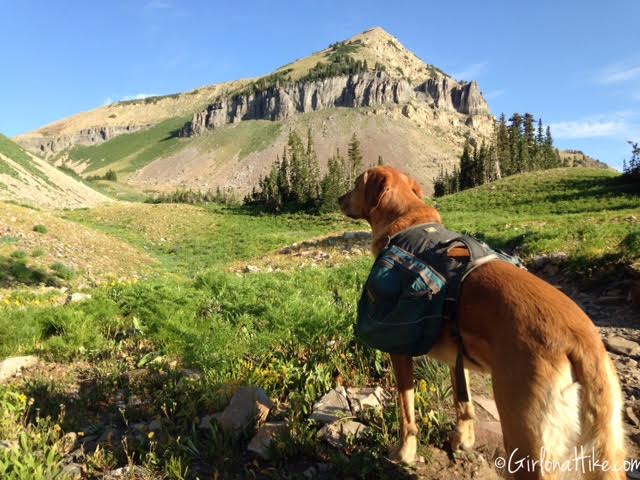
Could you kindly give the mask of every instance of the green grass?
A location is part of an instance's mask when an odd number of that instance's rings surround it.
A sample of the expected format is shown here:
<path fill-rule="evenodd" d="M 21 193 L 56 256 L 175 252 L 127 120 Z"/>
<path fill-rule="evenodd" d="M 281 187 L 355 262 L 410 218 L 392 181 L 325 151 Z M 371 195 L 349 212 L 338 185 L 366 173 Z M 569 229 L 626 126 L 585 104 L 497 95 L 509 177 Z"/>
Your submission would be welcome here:
<path fill-rule="evenodd" d="M 336 231 L 353 229 L 358 226 L 341 215 L 314 216 L 302 214 L 268 215 L 255 214 L 252 210 L 242 207 L 208 205 L 201 207 L 192 207 L 203 214 L 189 220 L 189 230 L 174 231 L 175 240 L 168 242 L 160 242 L 148 235 L 148 230 L 141 227 L 137 219 L 138 212 L 128 215 L 126 211 L 108 220 L 100 213 L 93 210 L 79 210 L 65 213 L 67 218 L 116 236 L 148 252 L 160 260 L 169 272 L 190 275 L 212 268 L 221 268 L 230 262 L 250 259 L 298 241 Z M 162 209 L 164 205 L 157 205 L 156 208 Z M 365 228 L 363 224 L 359 224 L 360 229 Z M 190 215 L 186 210 L 183 215 Z"/>
<path fill-rule="evenodd" d="M 129 134 L 121 135 L 111 140 L 96 146 L 77 146 L 69 151 L 69 160 L 74 161 L 88 161 L 88 166 L 84 173 L 90 173 L 110 167 L 119 172 L 132 172 L 144 166 L 157 158 L 168 155 L 180 149 L 184 141 L 177 137 L 177 131 L 190 119 L 186 117 L 176 117 L 164 121 L 151 128 Z"/>
<path fill-rule="evenodd" d="M 217 150 L 217 158 L 232 159 L 237 155 L 241 159 L 253 152 L 261 150 L 270 145 L 278 136 L 282 127 L 281 122 L 259 121 L 247 121 L 206 132 L 201 136 L 190 138 L 179 138 L 176 133 L 191 118 L 185 117 L 176 117 L 164 121 L 149 129 L 122 135 L 96 146 L 77 146 L 69 151 L 69 161 L 87 162 L 88 166 L 82 174 L 87 175 L 106 172 L 110 169 L 115 172 L 127 174 L 132 173 L 159 158 L 170 156 L 189 146 L 194 146 L 206 151 Z M 144 195 L 123 184 L 116 182 L 107 183 L 99 180 L 88 183 L 94 188 L 114 198 L 131 201 L 140 201 Z"/>
<path fill-rule="evenodd" d="M 389 388 L 394 382 L 386 356 L 361 346 L 352 333 L 357 300 L 372 261 L 370 257 L 356 257 L 335 268 L 299 268 L 291 271 L 240 275 L 223 271 L 231 262 L 258 258 L 288 244 L 335 231 L 367 228 L 337 215 L 259 215 L 247 208 L 128 205 L 64 213 L 70 219 L 120 238 L 158 258 L 166 272 L 159 277 L 134 283 L 115 282 L 91 290 L 91 300 L 59 307 L 19 292 L 0 302 L 0 356 L 33 353 L 57 362 L 87 362 L 96 370 L 91 373 L 83 365 L 81 394 L 69 398 L 58 382 L 46 379 L 23 387 L 44 414 L 58 416 L 62 402 L 76 413 L 62 423 L 63 429 L 81 428 L 80 422 L 98 422 L 107 413 L 126 422 L 164 418 L 163 429 L 155 440 L 132 445 L 135 458 L 157 478 L 203 464 L 212 466 L 221 478 L 256 476 L 259 467 L 248 463 L 244 453 L 249 436 L 233 441 L 216 428 L 204 432 L 194 427 L 202 414 L 221 409 L 226 403 L 235 384 L 262 386 L 283 408 L 282 416 L 290 423 L 290 435 L 278 442 L 272 467 L 284 469 L 300 460 L 331 462 L 335 478 L 364 475 L 373 478 L 398 478 L 398 472 L 389 475 L 385 452 L 397 435 L 398 421 L 394 407 L 363 419 L 373 428 L 370 436 L 351 445 L 349 457 L 330 450 L 315 440 L 317 427 L 306 420 L 312 404 L 339 379 L 347 385 L 380 385 Z M 497 247 L 518 248 L 526 257 L 563 250 L 578 273 L 597 263 L 639 261 L 640 235 L 632 217 L 640 218 L 638 188 L 622 181 L 621 177 L 607 170 L 561 169 L 518 176 L 437 200 L 447 227 L 481 236 Z M 427 362 L 417 366 L 416 406 L 422 441 L 442 445 L 450 427 L 448 374 L 441 366 Z M 36 283 L 46 274 L 28 269 L 23 259 L 0 258 L 1 271 L 15 271 L 27 286 Z M 145 407 L 127 407 L 121 411 L 113 399 L 116 391 L 151 399 Z M 126 464 L 126 456 L 112 452 L 106 457 L 92 458 L 92 468 Z M 3 436 L 10 439 L 33 423 L 6 426 Z M 197 368 L 203 375 L 196 381 L 188 382 L 181 367 Z M 128 373 L 136 370 L 145 374 L 142 386 L 133 384 Z M 55 440 L 32 448 L 44 452 Z M 6 462 L 11 465 L 24 461 L 23 456 Z"/>
<path fill-rule="evenodd" d="M 93 180 L 91 181 L 85 181 L 89 186 L 95 190 L 107 196 L 117 200 L 132 202 L 145 202 L 149 197 L 146 193 L 140 191 L 140 190 L 123 183 L 106 180 Z"/>
<path fill-rule="evenodd" d="M 282 128 L 281 122 L 276 122 L 261 120 L 250 120 L 234 125 L 230 125 L 205 132 L 204 134 L 191 140 L 192 144 L 208 151 L 214 149 L 222 149 L 228 158 L 232 158 L 236 153 L 240 159 L 244 158 L 251 153 L 262 150 L 269 146 L 278 136 Z"/>
<path fill-rule="evenodd" d="M 536 172 L 508 178 L 501 181 L 438 199 L 437 203 L 445 223 L 449 228 L 477 235 L 495 246 L 510 249 L 516 248 L 525 257 L 562 251 L 568 254 L 571 268 L 580 275 L 585 275 L 592 267 L 614 262 L 636 262 L 640 260 L 640 249 L 637 244 L 638 222 L 632 218 L 640 219 L 640 188 L 612 171 L 600 169 L 569 168 Z"/>

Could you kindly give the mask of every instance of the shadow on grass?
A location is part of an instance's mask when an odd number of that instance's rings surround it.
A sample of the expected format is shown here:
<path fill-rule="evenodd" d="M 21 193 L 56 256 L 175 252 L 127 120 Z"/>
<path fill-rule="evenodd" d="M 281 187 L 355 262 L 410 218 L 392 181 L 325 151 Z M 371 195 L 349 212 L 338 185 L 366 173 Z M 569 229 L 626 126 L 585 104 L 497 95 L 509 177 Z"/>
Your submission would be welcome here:
<path fill-rule="evenodd" d="M 57 277 L 37 268 L 26 265 L 25 260 L 8 257 L 0 256 L 0 288 L 5 288 L 18 285 L 27 286 L 36 286 L 42 284 L 49 286 L 60 286 L 60 281 Z"/>
<path fill-rule="evenodd" d="M 623 176 L 616 176 L 618 177 L 604 178 L 599 177 L 593 178 L 568 178 L 560 180 L 559 184 L 561 191 L 548 196 L 547 199 L 551 203 L 573 201 L 581 201 L 585 203 L 585 210 L 572 210 L 573 214 L 579 211 L 593 211 L 593 202 L 606 199 L 620 199 L 625 197 L 629 200 L 636 200 L 640 202 L 640 182 L 634 180 Z M 630 206 L 621 201 L 619 206 L 607 206 L 607 210 L 614 210 L 630 208 Z"/>

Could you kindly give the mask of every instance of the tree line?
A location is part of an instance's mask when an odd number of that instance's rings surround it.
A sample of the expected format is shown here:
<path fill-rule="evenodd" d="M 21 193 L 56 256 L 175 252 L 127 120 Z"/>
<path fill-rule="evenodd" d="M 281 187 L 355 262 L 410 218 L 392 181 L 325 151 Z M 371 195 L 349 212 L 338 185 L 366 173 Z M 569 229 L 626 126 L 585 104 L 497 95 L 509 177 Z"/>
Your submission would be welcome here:
<path fill-rule="evenodd" d="M 536 120 L 530 112 L 523 115 L 515 112 L 508 121 L 503 112 L 494 130 L 494 134 L 489 143 L 483 143 L 480 147 L 465 143 L 459 166 L 450 171 L 441 170 L 434 180 L 434 196 L 440 196 L 480 185 L 508 176 L 529 171 L 559 167 L 562 163 L 559 152 L 554 146 L 550 126 L 544 127 L 541 119 Z"/>
<path fill-rule="evenodd" d="M 314 148 L 311 129 L 308 129 L 306 143 L 296 131 L 291 131 L 281 157 L 277 157 L 270 170 L 244 199 L 245 205 L 252 205 L 269 212 L 296 211 L 304 211 L 327 212 L 337 210 L 339 197 L 349 191 L 355 179 L 363 170 L 363 157 L 359 140 L 354 132 L 348 145 L 346 157 L 342 155 L 339 149 L 328 160 L 326 173 L 321 177 L 318 157 Z M 382 163 L 381 156 L 377 162 Z"/>

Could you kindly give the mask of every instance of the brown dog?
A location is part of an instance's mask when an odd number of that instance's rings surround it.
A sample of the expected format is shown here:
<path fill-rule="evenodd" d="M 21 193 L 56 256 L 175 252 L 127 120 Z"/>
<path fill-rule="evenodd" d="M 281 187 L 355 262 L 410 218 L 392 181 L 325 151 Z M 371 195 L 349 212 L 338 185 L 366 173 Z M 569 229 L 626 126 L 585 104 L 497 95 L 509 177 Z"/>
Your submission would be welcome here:
<path fill-rule="evenodd" d="M 465 362 L 465 366 L 491 373 L 494 395 L 501 420 L 505 449 L 511 461 L 507 464 L 516 478 L 564 478 L 572 473 L 580 478 L 601 479 L 624 479 L 624 438 L 621 415 L 622 401 L 618 378 L 596 328 L 579 307 L 561 292 L 535 276 L 506 262 L 492 261 L 477 268 L 465 279 L 458 307 L 459 328 L 467 352 L 481 367 Z M 422 191 L 415 181 L 393 168 L 385 166 L 370 169 L 357 178 L 354 189 L 339 199 L 341 209 L 348 217 L 365 219 L 371 224 L 373 235 L 372 251 L 375 256 L 383 250 L 389 237 L 412 226 L 441 220 L 438 211 L 424 204 Z M 401 439 L 394 459 L 409 463 L 414 462 L 417 446 L 417 429 L 414 413 L 414 386 L 412 357 L 391 355 L 399 393 L 399 405 L 402 416 Z M 461 402 L 454 398 L 458 421 L 451 439 L 452 449 L 471 448 L 475 440 L 473 426 L 474 410 L 471 402 Z M 454 366 L 458 347 L 446 325 L 437 343 L 427 355 Z M 591 462 L 575 462 L 576 453 L 591 458 Z M 534 464 L 534 460 L 543 460 L 544 466 Z M 459 247 L 451 256 L 462 254 Z"/>

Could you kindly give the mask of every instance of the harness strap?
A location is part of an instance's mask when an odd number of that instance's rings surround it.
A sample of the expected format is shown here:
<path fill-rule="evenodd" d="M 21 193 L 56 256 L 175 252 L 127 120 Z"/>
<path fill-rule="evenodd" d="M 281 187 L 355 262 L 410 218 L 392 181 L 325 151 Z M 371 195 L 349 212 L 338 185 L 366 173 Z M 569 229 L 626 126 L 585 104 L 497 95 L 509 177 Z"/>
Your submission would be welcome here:
<path fill-rule="evenodd" d="M 456 387 L 456 396 L 458 402 L 469 402 L 470 398 L 466 377 L 464 371 L 464 363 L 465 357 L 476 365 L 481 366 L 478 362 L 466 352 L 459 326 L 457 311 L 458 303 L 463 282 L 470 273 L 482 265 L 499 258 L 494 254 L 487 254 L 481 244 L 471 237 L 463 235 L 446 243 L 451 243 L 460 242 L 468 249 L 470 257 L 469 262 L 456 286 L 455 290 L 452 295 L 445 298 L 444 310 L 444 314 L 451 322 L 451 329 L 452 335 L 458 346 L 458 351 L 454 371 Z"/>

